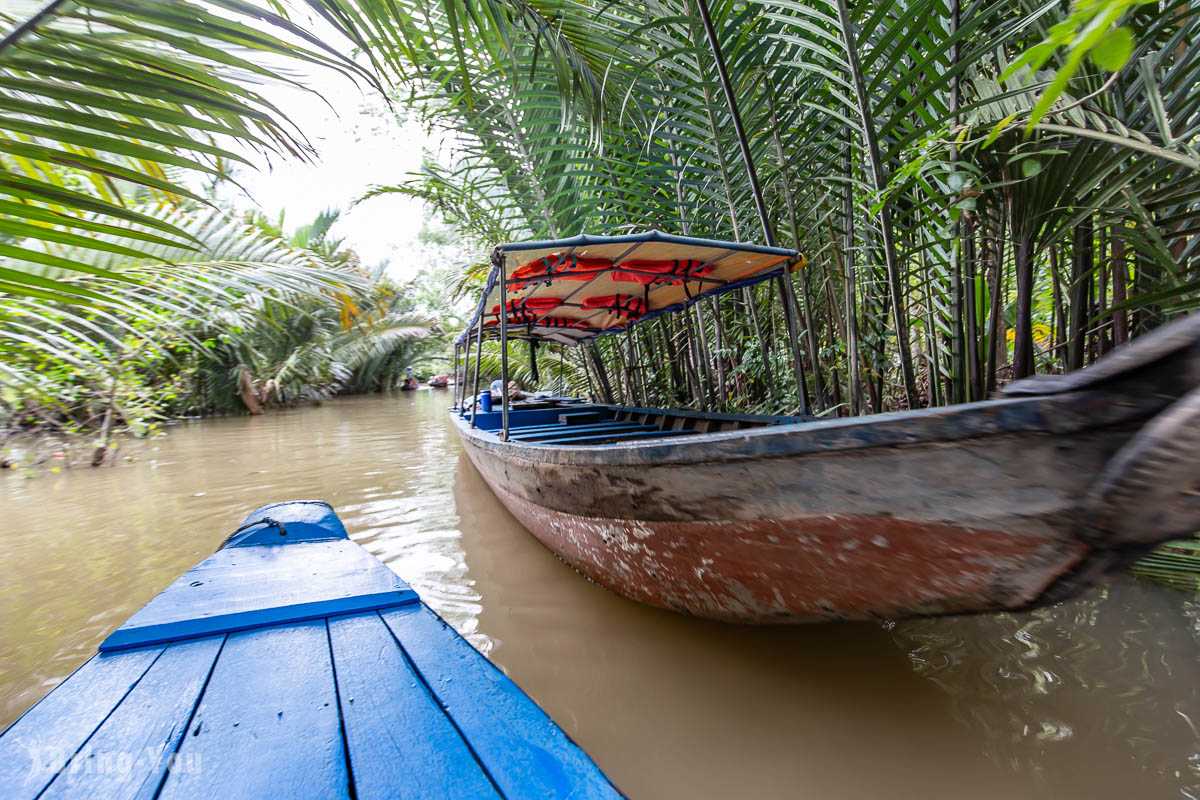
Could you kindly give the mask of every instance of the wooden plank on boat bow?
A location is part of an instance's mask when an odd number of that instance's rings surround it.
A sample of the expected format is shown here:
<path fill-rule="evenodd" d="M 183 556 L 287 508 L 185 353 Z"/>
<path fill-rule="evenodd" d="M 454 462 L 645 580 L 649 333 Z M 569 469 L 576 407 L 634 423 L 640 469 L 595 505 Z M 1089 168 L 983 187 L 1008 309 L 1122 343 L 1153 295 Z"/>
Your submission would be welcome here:
<path fill-rule="evenodd" d="M 0 783 L 5 798 L 34 798 L 51 782 L 71 757 L 139 681 L 161 652 L 163 648 L 149 648 L 136 651 L 95 656 L 81 667 L 63 684 L 30 709 L 0 736 Z"/>
<path fill-rule="evenodd" d="M 181 768 L 169 773 L 158 798 L 214 798 L 222 800 L 245 798 L 348 798 L 351 786 L 343 744 L 327 630 L 324 619 L 229 634 L 176 757 Z"/>
<path fill-rule="evenodd" d="M 587 755 L 527 695 L 435 614 L 422 606 L 384 611 L 381 615 L 421 675 L 506 797 L 587 798 L 617 798 L 622 797 Z"/>
<path fill-rule="evenodd" d="M 167 647 L 137 684 L 75 755 L 39 800 L 152 797 L 161 781 L 187 727 L 188 722 L 225 638 L 219 637 L 183 642 Z M 182 762 L 177 768 L 188 768 Z"/>
<path fill-rule="evenodd" d="M 101 643 L 101 652 L 245 629 L 260 625 L 277 624 L 416 602 L 417 596 L 409 586 L 379 561 L 349 539 L 340 540 L 224 548 L 184 574 Z"/>
<path fill-rule="evenodd" d="M 390 631 L 377 612 L 329 619 L 330 636 L 340 701 L 357 800 L 402 797 L 407 800 L 499 797 L 495 788 L 448 717 L 405 658 Z"/>

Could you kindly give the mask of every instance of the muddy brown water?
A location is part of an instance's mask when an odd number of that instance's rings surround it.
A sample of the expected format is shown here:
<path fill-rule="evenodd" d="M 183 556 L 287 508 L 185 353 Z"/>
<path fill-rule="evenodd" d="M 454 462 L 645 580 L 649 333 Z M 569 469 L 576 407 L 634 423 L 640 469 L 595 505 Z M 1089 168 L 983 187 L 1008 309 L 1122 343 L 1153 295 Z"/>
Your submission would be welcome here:
<path fill-rule="evenodd" d="M 218 419 L 177 426 L 162 438 L 125 448 L 135 459 L 100 470 L 78 469 L 32 478 L 0 476 L 0 725 L 8 723 L 93 653 L 100 640 L 179 574 L 212 552 L 252 507 L 287 498 L 323 498 L 334 504 L 354 538 L 410 582 L 424 599 L 515 679 L 590 753 L 624 791 L 635 798 L 1200 798 L 1200 603 L 1192 596 L 1124 577 L 1071 602 L 1029 614 L 776 629 L 743 628 L 699 621 L 630 603 L 588 582 L 548 553 L 507 513 L 466 460 L 444 414 L 449 394 L 425 391 L 397 396 L 349 399 L 257 418 Z"/>

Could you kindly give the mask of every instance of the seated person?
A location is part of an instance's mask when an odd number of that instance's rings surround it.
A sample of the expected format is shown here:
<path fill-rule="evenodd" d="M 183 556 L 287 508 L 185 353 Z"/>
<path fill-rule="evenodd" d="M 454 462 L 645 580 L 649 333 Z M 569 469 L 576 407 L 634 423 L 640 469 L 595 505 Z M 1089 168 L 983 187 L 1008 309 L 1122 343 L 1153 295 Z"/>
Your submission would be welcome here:
<path fill-rule="evenodd" d="M 520 388 L 518 383 L 514 380 L 510 380 L 508 385 L 509 401 L 522 399 L 526 396 Z M 502 401 L 503 383 L 501 379 L 495 379 L 490 386 L 490 391 L 494 401 Z"/>

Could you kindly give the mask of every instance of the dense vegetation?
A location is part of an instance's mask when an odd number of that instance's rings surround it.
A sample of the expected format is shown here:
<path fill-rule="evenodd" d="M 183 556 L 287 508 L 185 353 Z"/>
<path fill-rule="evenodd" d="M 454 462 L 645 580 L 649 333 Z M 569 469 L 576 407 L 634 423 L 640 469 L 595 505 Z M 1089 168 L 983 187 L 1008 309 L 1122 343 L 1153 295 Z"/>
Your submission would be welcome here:
<path fill-rule="evenodd" d="M 145 434 L 167 418 L 214 413 L 261 411 L 272 405 L 395 387 L 409 365 L 430 372 L 429 354 L 442 351 L 454 321 L 424 285 L 398 285 L 329 235 L 336 210 L 288 232 L 278 220 L 228 207 L 215 199 L 232 163 L 270 155 L 310 158 L 308 144 L 252 87 L 256 80 L 284 80 L 262 65 L 272 54 L 364 73 L 305 37 L 292 24 L 237 4 L 139 3 L 53 3 L 40 13 L 2 19 L 13 27 L 0 45 L 0 434 L 2 445 L 31 431 L 99 434 L 98 447 L 86 456 L 99 463 L 115 429 Z M 434 283 L 447 277 L 425 274 L 423 284 Z M 26 460 L 40 457 L 25 447 Z"/>
<path fill-rule="evenodd" d="M 771 285 L 701 305 L 692 316 L 635 328 L 633 341 L 603 340 L 598 347 L 623 396 L 641 400 L 687 402 L 700 406 L 853 413 L 981 399 L 1010 378 L 1077 368 L 1195 304 L 1200 163 L 1197 156 L 1200 7 L 1190 2 L 956 2 L 851 3 L 846 0 L 710 2 L 713 27 L 730 80 L 726 95 L 698 1 L 485 3 L 488 13 L 473 13 L 471 2 L 399 3 L 382 16 L 366 5 L 348 16 L 404 80 L 417 85 L 434 120 L 469 135 L 457 163 L 433 167 L 397 190 L 419 192 L 482 240 L 652 228 L 737 240 L 776 239 L 805 253 L 808 265 L 792 277 L 799 302 L 804 392 L 797 393 L 785 331 L 784 305 Z M 760 209 L 738 136 L 736 111 L 744 125 L 748 155 L 762 189 Z"/>
<path fill-rule="evenodd" d="M 373 276 L 351 257 L 213 208 L 188 175 L 223 181 L 229 162 L 311 154 L 304 139 L 255 88 L 260 81 L 288 81 L 285 60 L 341 71 L 456 133 L 455 157 L 366 192 L 417 194 L 480 245 L 480 261 L 458 277 L 466 287 L 483 280 L 485 245 L 500 240 L 651 228 L 737 240 L 777 240 L 806 254 L 789 288 L 797 299 L 798 355 L 788 345 L 785 295 L 773 283 L 697 305 L 692 313 L 599 341 L 590 360 L 575 352 L 552 360 L 545 379 L 584 386 L 604 372 L 621 398 L 713 408 L 860 413 L 978 399 L 1013 377 L 1077 368 L 1196 303 L 1199 177 L 1196 3 L 1135 0 L 1025 2 L 790 0 L 482 0 L 265 2 L 79 0 L 35 5 L 8 18 L 0 55 L 0 321 L 5 407 L 10 418 L 94 422 L 116 404 L 129 422 L 153 386 L 155 415 L 235 408 L 246 387 L 276 398 L 387 386 L 412 354 L 394 355 L 421 327 L 402 291 Z"/>

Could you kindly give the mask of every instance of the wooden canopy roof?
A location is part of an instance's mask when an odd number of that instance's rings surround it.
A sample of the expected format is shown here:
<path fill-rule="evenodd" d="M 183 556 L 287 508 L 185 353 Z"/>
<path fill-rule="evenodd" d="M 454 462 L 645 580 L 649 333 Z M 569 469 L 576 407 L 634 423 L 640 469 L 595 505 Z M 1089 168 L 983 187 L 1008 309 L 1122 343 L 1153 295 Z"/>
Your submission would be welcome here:
<path fill-rule="evenodd" d="M 468 329 L 458 339 L 459 344 L 475 334 L 482 316 L 485 339 L 499 336 L 502 275 L 507 298 L 508 336 L 572 344 L 624 329 L 639 321 L 683 308 L 700 299 L 766 280 L 785 271 L 791 264 L 803 264 L 803 258 L 795 250 L 679 236 L 652 231 L 620 236 L 580 236 L 559 240 L 523 242 L 499 246 L 493 251 L 493 267 Z"/>

